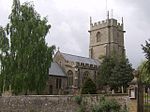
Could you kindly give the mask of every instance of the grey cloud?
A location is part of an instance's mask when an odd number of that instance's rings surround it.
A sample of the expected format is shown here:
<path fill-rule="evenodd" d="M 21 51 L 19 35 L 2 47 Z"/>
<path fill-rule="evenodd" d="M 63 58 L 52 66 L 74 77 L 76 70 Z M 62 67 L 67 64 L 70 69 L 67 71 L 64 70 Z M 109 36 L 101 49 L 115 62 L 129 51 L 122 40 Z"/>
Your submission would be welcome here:
<path fill-rule="evenodd" d="M 88 57 L 89 37 L 88 31 L 89 29 L 89 16 L 93 16 L 93 21 L 98 21 L 106 18 L 106 15 L 104 7 L 105 4 L 103 4 L 98 1 L 100 0 L 93 0 L 93 2 L 88 2 L 94 4 L 84 4 L 88 6 L 80 8 L 82 7 L 67 8 L 69 6 L 65 6 L 66 8 L 60 8 L 61 4 L 56 4 L 60 2 L 53 0 L 34 0 L 35 8 L 41 15 L 42 16 L 48 16 L 48 20 L 52 27 L 50 30 L 50 32 L 47 36 L 46 41 L 47 41 L 49 45 L 56 45 L 56 47 L 60 47 L 60 51 L 61 50 L 68 53 L 75 54 Z M 127 55 L 134 67 L 136 68 L 143 59 L 144 61 L 144 56 L 143 52 L 141 48 L 141 44 L 144 44 L 145 40 L 149 39 L 150 19 L 149 9 L 150 0 L 113 0 L 114 4 L 114 11 L 116 15 L 120 17 L 123 16 L 124 18 L 125 28 L 126 32 L 125 37 L 125 44 Z M 3 11 L 1 7 L 0 8 L 1 12 L 0 13 L 0 24 L 5 24 L 9 20 L 7 20 L 10 8 L 6 4 L 5 6 L 9 9 L 4 11 Z M 20 0 L 23 2 L 26 0 Z M 99 3 L 92 3 L 94 2 L 99 2 Z M 5 0 L 7 1 L 6 3 L 10 0 Z M 74 5 L 77 6 L 79 5 Z"/>

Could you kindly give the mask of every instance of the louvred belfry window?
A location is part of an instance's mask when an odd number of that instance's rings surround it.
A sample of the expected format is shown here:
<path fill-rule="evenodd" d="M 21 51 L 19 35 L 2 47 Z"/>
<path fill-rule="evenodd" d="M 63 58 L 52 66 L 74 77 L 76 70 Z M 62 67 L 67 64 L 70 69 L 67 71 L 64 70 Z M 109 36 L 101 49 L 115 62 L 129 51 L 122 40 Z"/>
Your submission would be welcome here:
<path fill-rule="evenodd" d="M 101 33 L 99 32 L 97 32 L 96 37 L 97 42 L 100 42 L 101 40 Z"/>

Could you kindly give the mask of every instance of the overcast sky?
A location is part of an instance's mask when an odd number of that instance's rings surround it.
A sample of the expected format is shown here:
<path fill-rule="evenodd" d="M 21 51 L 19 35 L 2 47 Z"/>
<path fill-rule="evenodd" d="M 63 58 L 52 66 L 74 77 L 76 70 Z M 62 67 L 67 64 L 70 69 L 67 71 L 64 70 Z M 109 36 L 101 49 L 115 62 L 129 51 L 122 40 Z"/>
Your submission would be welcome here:
<path fill-rule="evenodd" d="M 94 22 L 100 21 L 106 19 L 106 0 L 32 0 L 38 13 L 42 16 L 47 16 L 49 22 L 52 26 L 50 30 L 50 32 L 47 36 L 46 40 L 49 45 L 55 45 L 56 47 L 60 47 L 60 51 L 72 54 L 89 57 L 88 56 L 89 40 L 89 32 L 88 34 L 89 26 L 89 18 L 91 15 Z M 125 42 L 126 54 L 135 69 L 145 58 L 143 52 L 141 48 L 141 44 L 145 44 L 145 40 L 148 40 L 150 36 L 149 32 L 150 28 L 150 13 L 149 15 L 150 6 L 149 8 L 150 0 L 107 0 L 107 9 L 109 10 L 113 9 L 113 17 L 121 21 L 121 17 L 124 17 L 125 32 Z M 11 12 L 12 0 L 0 0 L 0 25 L 1 25 L 5 26 L 8 21 L 8 16 Z M 22 3 L 26 1 L 32 1 L 30 0 L 21 0 L 21 4 Z"/>

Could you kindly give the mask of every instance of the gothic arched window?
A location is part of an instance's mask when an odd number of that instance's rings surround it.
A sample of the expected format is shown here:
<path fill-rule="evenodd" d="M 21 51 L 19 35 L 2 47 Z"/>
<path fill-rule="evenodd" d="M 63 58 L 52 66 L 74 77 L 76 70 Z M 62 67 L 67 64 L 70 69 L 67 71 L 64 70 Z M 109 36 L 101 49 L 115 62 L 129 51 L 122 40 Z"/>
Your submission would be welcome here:
<path fill-rule="evenodd" d="M 86 82 L 85 81 L 89 76 L 89 72 L 87 71 L 85 71 L 83 75 L 82 83 Z"/>
<path fill-rule="evenodd" d="M 68 85 L 70 88 L 73 84 L 73 73 L 70 69 L 67 73 L 68 77 Z"/>
<path fill-rule="evenodd" d="M 96 37 L 96 41 L 99 42 L 101 41 L 101 33 L 99 32 L 97 32 Z"/>

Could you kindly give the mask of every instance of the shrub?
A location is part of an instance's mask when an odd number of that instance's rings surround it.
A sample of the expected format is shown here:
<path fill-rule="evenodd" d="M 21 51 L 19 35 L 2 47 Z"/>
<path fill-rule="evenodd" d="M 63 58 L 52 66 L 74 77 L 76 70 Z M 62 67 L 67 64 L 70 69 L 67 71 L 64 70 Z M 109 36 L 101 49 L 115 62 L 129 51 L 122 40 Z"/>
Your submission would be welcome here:
<path fill-rule="evenodd" d="M 121 111 L 121 107 L 119 103 L 114 99 L 110 100 L 106 100 L 105 98 L 102 98 L 97 106 L 96 104 L 92 110 L 92 112 L 120 112 Z"/>
<path fill-rule="evenodd" d="M 126 105 L 125 104 L 121 112 L 129 112 L 129 111 Z"/>
<path fill-rule="evenodd" d="M 82 105 L 81 104 L 77 111 L 78 112 L 85 112 L 84 106 Z"/>
<path fill-rule="evenodd" d="M 75 102 L 79 105 L 79 109 L 78 107 L 77 112 L 85 112 L 85 109 L 83 104 L 82 103 L 82 96 L 78 96 L 80 95 L 74 97 Z"/>
<path fill-rule="evenodd" d="M 74 98 L 76 103 L 79 105 L 81 105 L 82 100 L 82 96 L 75 96 Z"/>
<path fill-rule="evenodd" d="M 95 94 L 96 92 L 96 86 L 94 82 L 89 78 L 88 78 L 83 85 L 82 89 L 81 94 Z"/>
<path fill-rule="evenodd" d="M 100 106 L 97 105 L 93 107 L 92 112 L 102 112 L 102 110 Z"/>

